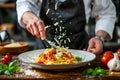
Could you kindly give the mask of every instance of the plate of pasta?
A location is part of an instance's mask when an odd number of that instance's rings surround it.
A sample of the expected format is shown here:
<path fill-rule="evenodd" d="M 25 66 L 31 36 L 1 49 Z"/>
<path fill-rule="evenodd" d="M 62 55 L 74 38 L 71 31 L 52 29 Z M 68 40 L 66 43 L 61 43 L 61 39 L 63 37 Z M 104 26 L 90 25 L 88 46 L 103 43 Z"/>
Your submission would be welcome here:
<path fill-rule="evenodd" d="M 41 49 L 25 52 L 18 55 L 19 60 L 30 65 L 31 67 L 47 70 L 65 70 L 77 68 L 83 66 L 84 66 L 89 62 L 93 61 L 96 57 L 96 55 L 92 53 L 85 51 L 81 50 L 67 49 L 59 47 L 60 48 L 55 49 L 53 48 Z"/>

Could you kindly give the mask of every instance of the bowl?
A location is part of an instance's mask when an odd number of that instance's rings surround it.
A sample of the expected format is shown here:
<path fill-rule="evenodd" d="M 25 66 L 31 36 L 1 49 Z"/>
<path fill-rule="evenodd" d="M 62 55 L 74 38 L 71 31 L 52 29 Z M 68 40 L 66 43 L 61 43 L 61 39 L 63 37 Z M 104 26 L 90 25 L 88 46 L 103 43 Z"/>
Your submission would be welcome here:
<path fill-rule="evenodd" d="M 29 47 L 28 43 L 24 42 L 2 42 L 4 43 L 0 43 L 0 55 L 8 54 L 12 54 L 13 55 L 14 54 L 15 55 L 28 51 Z"/>

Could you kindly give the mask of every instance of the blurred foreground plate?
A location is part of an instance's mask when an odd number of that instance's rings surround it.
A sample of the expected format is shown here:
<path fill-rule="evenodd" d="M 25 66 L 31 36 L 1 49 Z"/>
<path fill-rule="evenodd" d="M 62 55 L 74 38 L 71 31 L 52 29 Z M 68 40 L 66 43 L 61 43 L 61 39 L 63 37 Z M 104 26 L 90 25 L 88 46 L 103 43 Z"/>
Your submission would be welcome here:
<path fill-rule="evenodd" d="M 35 62 L 31 59 L 33 58 L 33 59 L 38 57 L 44 50 L 45 49 L 39 49 L 41 50 L 36 50 L 25 52 L 23 53 L 18 55 L 19 60 L 25 63 L 29 64 L 29 66 L 36 68 L 42 69 L 45 70 L 65 70 L 72 69 L 84 66 L 88 63 L 92 61 L 96 58 L 96 55 L 92 53 L 86 51 L 78 50 L 69 49 L 68 51 L 72 53 L 74 56 L 78 56 L 82 58 L 82 61 L 80 63 L 74 64 L 48 64 L 50 65 L 46 64 L 48 65 L 44 64 L 39 64 L 33 63 Z"/>

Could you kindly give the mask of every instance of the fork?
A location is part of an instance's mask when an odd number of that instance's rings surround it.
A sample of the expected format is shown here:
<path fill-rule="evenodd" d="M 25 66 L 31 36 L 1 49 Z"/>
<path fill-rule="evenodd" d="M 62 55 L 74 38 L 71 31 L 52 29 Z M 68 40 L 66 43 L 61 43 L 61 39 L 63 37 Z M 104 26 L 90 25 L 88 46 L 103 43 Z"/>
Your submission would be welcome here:
<path fill-rule="evenodd" d="M 55 49 L 58 47 L 55 45 L 56 44 L 52 42 L 47 39 L 46 38 L 43 42 L 43 45 L 48 48 L 49 47 L 51 47 Z M 45 45 L 45 41 L 46 43 L 48 45 Z"/>

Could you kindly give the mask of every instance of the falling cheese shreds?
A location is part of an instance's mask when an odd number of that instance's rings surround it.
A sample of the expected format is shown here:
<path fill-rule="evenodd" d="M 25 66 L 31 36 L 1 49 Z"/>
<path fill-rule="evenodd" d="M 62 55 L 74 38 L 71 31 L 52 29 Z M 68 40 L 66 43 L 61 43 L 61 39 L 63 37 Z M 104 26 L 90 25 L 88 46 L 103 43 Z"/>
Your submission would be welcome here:
<path fill-rule="evenodd" d="M 56 26 L 60 23 L 57 22 L 53 25 Z"/>
<path fill-rule="evenodd" d="M 48 26 L 45 26 L 45 29 L 49 28 L 51 26 L 46 25 Z"/>
<path fill-rule="evenodd" d="M 67 38 L 68 42 L 71 42 L 70 38 Z"/>
<path fill-rule="evenodd" d="M 29 75 L 36 76 L 39 75 L 35 73 L 35 71 L 30 70 L 26 70 L 24 71 L 25 75 Z"/>
<path fill-rule="evenodd" d="M 56 2 L 55 5 L 55 10 L 59 9 L 58 8 L 58 2 Z"/>
<path fill-rule="evenodd" d="M 46 14 L 47 15 L 49 13 L 50 9 L 47 9 Z"/>

